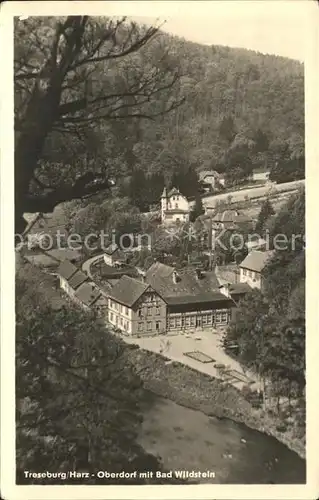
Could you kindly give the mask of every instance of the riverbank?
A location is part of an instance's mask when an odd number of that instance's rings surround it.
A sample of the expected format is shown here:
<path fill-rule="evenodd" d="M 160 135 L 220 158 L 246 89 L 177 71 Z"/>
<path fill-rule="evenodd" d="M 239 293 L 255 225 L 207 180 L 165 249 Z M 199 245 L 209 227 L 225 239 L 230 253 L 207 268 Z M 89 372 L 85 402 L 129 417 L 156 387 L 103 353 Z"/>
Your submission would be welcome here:
<path fill-rule="evenodd" d="M 264 433 L 275 438 L 300 456 L 305 460 L 305 441 L 296 437 L 292 428 L 280 433 L 277 428 L 281 423 L 280 419 L 269 415 L 261 409 L 253 408 L 238 389 L 225 383 L 220 380 L 177 362 L 156 353 L 144 350 L 138 346 L 130 344 L 128 348 L 128 358 L 136 368 L 144 383 L 145 389 L 159 396 L 170 400 L 181 406 L 200 411 L 206 415 L 219 418 L 226 418 L 243 424 L 250 428 Z"/>

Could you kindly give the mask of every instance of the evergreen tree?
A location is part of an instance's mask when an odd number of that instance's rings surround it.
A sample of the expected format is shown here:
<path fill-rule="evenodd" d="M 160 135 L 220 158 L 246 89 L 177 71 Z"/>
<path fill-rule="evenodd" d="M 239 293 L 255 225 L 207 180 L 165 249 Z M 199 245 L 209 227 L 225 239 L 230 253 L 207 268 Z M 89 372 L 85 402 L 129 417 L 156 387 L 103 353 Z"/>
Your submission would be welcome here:
<path fill-rule="evenodd" d="M 191 211 L 190 218 L 191 222 L 193 222 L 201 215 L 205 213 L 204 207 L 203 206 L 202 199 L 199 193 L 197 193 L 195 197 L 195 202 L 193 210 Z"/>
<path fill-rule="evenodd" d="M 255 150 L 257 153 L 267 151 L 269 147 L 269 141 L 266 133 L 264 132 L 259 128 L 258 128 L 253 138 L 253 139 L 255 143 Z"/>
<path fill-rule="evenodd" d="M 219 134 L 221 138 L 225 140 L 226 140 L 230 145 L 236 135 L 236 129 L 234 121 L 232 116 L 228 115 L 223 118 L 219 126 Z"/>
<path fill-rule="evenodd" d="M 267 198 L 263 203 L 260 210 L 255 228 L 258 233 L 258 231 L 262 232 L 264 229 L 265 224 L 267 220 L 268 220 L 270 216 L 274 215 L 274 210 L 269 199 Z"/>

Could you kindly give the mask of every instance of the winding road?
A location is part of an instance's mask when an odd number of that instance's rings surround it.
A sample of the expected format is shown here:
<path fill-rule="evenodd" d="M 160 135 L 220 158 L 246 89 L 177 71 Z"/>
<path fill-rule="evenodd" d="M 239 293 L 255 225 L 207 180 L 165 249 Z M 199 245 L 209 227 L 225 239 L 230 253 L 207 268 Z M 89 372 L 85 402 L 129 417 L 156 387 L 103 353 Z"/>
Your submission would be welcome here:
<path fill-rule="evenodd" d="M 104 255 L 104 253 L 92 257 L 86 260 L 82 265 L 82 271 L 86 273 L 89 277 L 89 278 L 93 280 L 93 277 L 90 270 L 92 265 L 98 262 L 103 259 Z"/>

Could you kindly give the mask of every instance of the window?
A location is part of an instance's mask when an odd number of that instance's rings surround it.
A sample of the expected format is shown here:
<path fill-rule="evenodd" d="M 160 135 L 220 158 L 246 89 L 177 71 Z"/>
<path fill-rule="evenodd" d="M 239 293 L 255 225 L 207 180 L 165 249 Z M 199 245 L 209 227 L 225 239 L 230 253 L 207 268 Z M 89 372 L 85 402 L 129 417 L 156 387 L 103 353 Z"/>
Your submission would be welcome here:
<path fill-rule="evenodd" d="M 169 328 L 175 328 L 175 318 L 169 318 Z"/>
<path fill-rule="evenodd" d="M 247 270 L 245 269 L 243 269 L 243 275 L 246 276 L 247 272 Z"/>
<path fill-rule="evenodd" d="M 190 324 L 191 326 L 195 326 L 195 316 L 191 316 L 190 319 Z"/>
<path fill-rule="evenodd" d="M 220 323 L 221 319 L 221 315 L 218 311 L 218 313 L 216 313 L 216 323 Z"/>
<path fill-rule="evenodd" d="M 186 326 L 190 326 L 190 317 L 188 316 L 186 316 L 185 321 L 186 322 Z"/>
<path fill-rule="evenodd" d="M 156 321 L 156 330 L 159 331 L 160 329 L 160 321 Z"/>
<path fill-rule="evenodd" d="M 121 326 L 123 326 L 123 319 L 121 316 L 120 321 Z"/>
<path fill-rule="evenodd" d="M 203 315 L 202 316 L 202 324 L 205 325 L 207 324 L 207 315 L 205 314 Z"/>
<path fill-rule="evenodd" d="M 118 317 L 116 314 L 115 318 L 116 322 L 115 320 L 117 326 L 118 324 Z"/>
<path fill-rule="evenodd" d="M 175 203 L 175 209 L 178 209 L 178 203 Z"/>
<path fill-rule="evenodd" d="M 128 315 L 129 313 L 129 311 L 127 307 L 125 309 L 125 314 Z"/>
<path fill-rule="evenodd" d="M 138 324 L 138 331 L 143 331 L 143 323 L 141 322 L 139 323 Z"/>
<path fill-rule="evenodd" d="M 142 309 L 138 309 L 138 317 L 142 317 Z"/>
<path fill-rule="evenodd" d="M 152 314 L 153 307 L 152 309 L 152 307 L 148 307 L 147 310 L 147 316 L 151 316 Z"/>
<path fill-rule="evenodd" d="M 111 311 L 109 317 L 111 322 L 112 320 L 113 322 L 113 314 Z"/>
<path fill-rule="evenodd" d="M 174 195 L 172 199 L 173 199 L 174 202 L 175 200 L 175 196 Z"/>
<path fill-rule="evenodd" d="M 147 329 L 148 331 L 152 330 L 152 322 L 147 322 Z"/>
<path fill-rule="evenodd" d="M 177 317 L 176 320 L 176 327 L 181 327 L 181 317 Z"/>
<path fill-rule="evenodd" d="M 223 312 L 222 314 L 221 312 L 221 321 L 222 323 L 227 322 L 227 312 Z"/>
<path fill-rule="evenodd" d="M 158 307 L 156 307 L 156 315 L 160 315 L 160 308 Z"/>

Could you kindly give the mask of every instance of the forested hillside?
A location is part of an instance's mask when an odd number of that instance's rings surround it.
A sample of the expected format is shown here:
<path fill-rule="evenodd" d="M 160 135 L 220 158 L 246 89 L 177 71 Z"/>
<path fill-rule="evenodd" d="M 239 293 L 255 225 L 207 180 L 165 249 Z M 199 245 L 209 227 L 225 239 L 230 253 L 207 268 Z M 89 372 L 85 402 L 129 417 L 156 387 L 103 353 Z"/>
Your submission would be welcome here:
<path fill-rule="evenodd" d="M 277 235 L 285 236 L 285 246 L 276 245 L 275 252 L 265 270 L 266 286 L 264 293 L 253 289 L 242 302 L 227 332 L 225 343 L 226 349 L 234 343 L 238 346 L 233 351 L 243 364 L 251 368 L 267 381 L 267 397 L 277 397 L 277 411 L 281 411 L 281 401 L 288 397 L 288 415 L 295 420 L 297 434 L 304 436 L 305 388 L 305 335 L 306 331 L 305 316 L 305 246 L 304 242 L 305 228 L 305 193 L 303 189 L 298 195 L 291 197 L 287 203 L 270 222 L 264 221 L 263 228 L 269 230 L 271 243 L 275 241 Z"/>
<path fill-rule="evenodd" d="M 194 196 L 198 191 L 197 171 L 209 168 L 225 171 L 229 184 L 239 184 L 257 167 L 272 167 L 271 178 L 280 182 L 304 177 L 304 90 L 303 65 L 296 61 L 246 50 L 196 44 L 129 21 L 94 18 L 51 18 L 47 17 L 15 22 L 15 118 L 16 140 L 17 198 L 26 211 L 52 211 L 54 204 L 107 188 L 106 178 L 116 177 L 122 195 L 128 196 L 142 211 L 157 201 L 164 184 L 176 184 L 187 196 Z M 40 200 L 33 198 L 45 189 L 54 190 Z M 95 180 L 94 189 L 87 186 L 87 181 Z M 23 204 L 24 190 L 27 184 L 28 194 Z"/>

